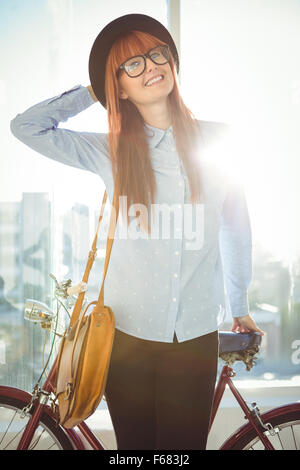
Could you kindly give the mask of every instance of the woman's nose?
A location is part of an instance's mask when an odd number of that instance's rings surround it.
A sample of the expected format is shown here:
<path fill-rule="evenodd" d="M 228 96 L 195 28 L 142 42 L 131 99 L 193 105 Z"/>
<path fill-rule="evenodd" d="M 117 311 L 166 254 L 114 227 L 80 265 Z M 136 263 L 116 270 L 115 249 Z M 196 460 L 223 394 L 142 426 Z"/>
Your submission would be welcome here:
<path fill-rule="evenodd" d="M 153 61 L 147 57 L 146 60 L 146 67 L 145 67 L 147 72 L 151 71 L 153 69 L 157 68 Z"/>

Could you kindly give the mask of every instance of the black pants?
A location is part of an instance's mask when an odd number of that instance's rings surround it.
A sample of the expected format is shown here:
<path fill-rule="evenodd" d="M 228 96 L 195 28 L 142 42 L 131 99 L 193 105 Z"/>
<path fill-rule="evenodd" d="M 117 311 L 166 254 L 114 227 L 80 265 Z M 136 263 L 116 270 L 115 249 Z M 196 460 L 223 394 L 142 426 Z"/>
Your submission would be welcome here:
<path fill-rule="evenodd" d="M 206 449 L 208 430 L 217 371 L 218 349 L 218 331 L 179 344 L 175 336 L 173 343 L 167 343 L 143 340 L 116 330 L 105 394 L 116 437 L 118 449 L 171 449 L 175 450 L 188 449 Z"/>

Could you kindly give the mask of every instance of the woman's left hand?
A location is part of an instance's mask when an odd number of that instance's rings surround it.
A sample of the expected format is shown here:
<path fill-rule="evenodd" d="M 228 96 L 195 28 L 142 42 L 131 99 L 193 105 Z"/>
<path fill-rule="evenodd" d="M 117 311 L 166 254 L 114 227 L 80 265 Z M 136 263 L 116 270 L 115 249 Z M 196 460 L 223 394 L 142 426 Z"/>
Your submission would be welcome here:
<path fill-rule="evenodd" d="M 259 333 L 263 336 L 265 335 L 265 332 L 260 329 L 253 320 L 250 315 L 245 315 L 247 316 L 235 317 L 233 320 L 233 324 L 231 330 L 231 331 L 241 333 L 247 333 L 253 331 L 255 331 Z"/>

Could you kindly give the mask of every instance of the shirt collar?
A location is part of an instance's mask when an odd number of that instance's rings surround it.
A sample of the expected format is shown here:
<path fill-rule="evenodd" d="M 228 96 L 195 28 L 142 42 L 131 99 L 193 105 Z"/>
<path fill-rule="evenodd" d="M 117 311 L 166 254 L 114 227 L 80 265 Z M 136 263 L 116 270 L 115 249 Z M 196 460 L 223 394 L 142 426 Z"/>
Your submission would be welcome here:
<path fill-rule="evenodd" d="M 152 126 L 146 123 L 145 124 L 145 131 L 148 139 L 149 147 L 152 148 L 156 147 L 160 142 L 165 135 L 169 132 L 173 133 L 173 129 L 172 125 L 167 129 L 165 130 L 158 128 Z"/>

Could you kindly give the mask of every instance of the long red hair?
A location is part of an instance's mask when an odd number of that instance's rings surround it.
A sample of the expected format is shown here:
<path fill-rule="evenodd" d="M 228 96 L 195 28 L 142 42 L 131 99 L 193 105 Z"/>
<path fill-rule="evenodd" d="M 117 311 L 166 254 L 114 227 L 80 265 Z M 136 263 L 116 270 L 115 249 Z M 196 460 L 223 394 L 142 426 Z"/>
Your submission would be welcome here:
<path fill-rule="evenodd" d="M 117 71 L 119 67 L 126 59 L 135 55 L 142 54 L 153 47 L 165 43 L 148 33 L 137 31 L 131 31 L 117 39 L 110 51 L 106 65 L 105 84 L 108 118 L 110 158 L 111 158 L 115 190 L 117 194 L 117 206 L 119 210 L 119 195 L 126 195 L 128 208 L 131 204 L 143 204 L 148 208 L 150 203 L 155 204 L 156 188 L 155 174 L 152 167 L 149 149 L 144 127 L 144 120 L 135 105 L 129 100 L 123 100 L 119 98 L 119 84 L 117 76 Z M 197 142 L 199 138 L 200 127 L 194 116 L 184 103 L 180 95 L 176 71 L 173 57 L 171 53 L 170 65 L 174 78 L 174 87 L 168 98 L 168 105 L 178 154 L 182 161 L 189 181 L 192 204 L 204 197 L 199 168 L 199 155 Z M 148 220 L 140 223 L 149 234 Z M 126 213 L 128 225 L 130 217 Z"/>

